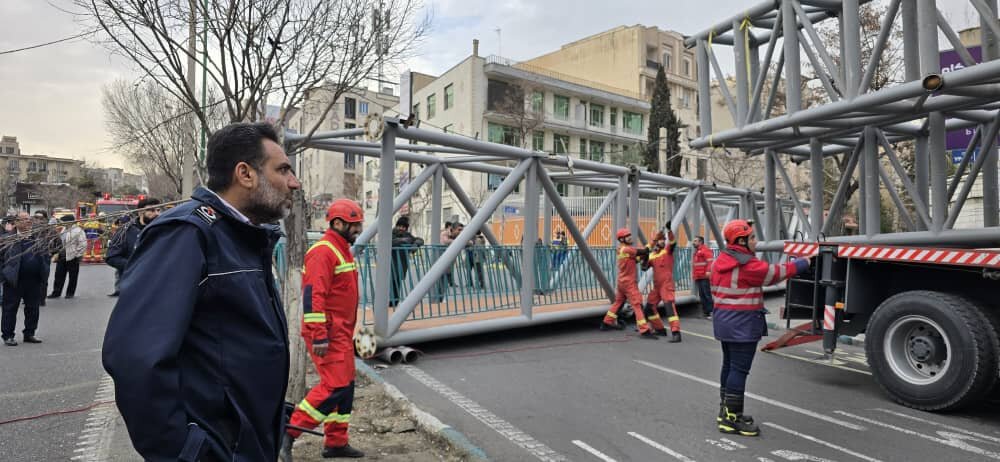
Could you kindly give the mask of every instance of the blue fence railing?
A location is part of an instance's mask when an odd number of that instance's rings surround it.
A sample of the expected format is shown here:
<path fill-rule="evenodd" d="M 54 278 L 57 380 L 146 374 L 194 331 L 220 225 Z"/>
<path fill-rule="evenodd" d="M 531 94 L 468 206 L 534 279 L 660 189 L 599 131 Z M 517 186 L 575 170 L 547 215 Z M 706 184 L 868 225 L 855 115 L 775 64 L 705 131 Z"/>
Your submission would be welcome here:
<path fill-rule="evenodd" d="M 440 278 L 412 312 L 408 320 L 420 320 L 487 312 L 520 309 L 523 246 L 471 246 L 462 251 L 448 272 Z M 539 306 L 606 300 L 606 296 L 577 247 L 565 248 L 541 245 L 536 247 L 533 304 Z M 395 247 L 392 252 L 389 306 L 395 306 L 405 298 L 444 252 L 447 246 L 426 245 L 419 247 Z M 378 264 L 375 245 L 365 245 L 355 254 L 359 275 L 361 317 L 364 324 L 372 324 L 371 313 L 375 291 L 374 271 Z M 677 291 L 690 291 L 693 284 L 690 279 L 692 248 L 680 247 L 675 250 L 674 273 Z M 616 275 L 616 249 L 608 247 L 591 247 L 603 273 L 613 282 Z M 275 248 L 275 269 L 279 279 L 286 273 L 284 241 Z M 320 236 L 310 234 L 310 244 Z"/>

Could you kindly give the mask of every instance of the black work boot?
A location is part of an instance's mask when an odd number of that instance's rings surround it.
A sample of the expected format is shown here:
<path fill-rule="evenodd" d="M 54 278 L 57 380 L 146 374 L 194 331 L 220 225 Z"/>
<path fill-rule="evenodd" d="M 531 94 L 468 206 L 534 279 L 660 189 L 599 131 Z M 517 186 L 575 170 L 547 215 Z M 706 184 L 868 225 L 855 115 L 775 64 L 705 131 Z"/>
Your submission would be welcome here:
<path fill-rule="evenodd" d="M 653 340 L 658 340 L 658 337 L 656 333 L 652 330 L 648 330 L 648 331 L 641 333 L 640 334 L 640 338 L 644 339 Z"/>
<path fill-rule="evenodd" d="M 672 337 L 667 341 L 670 343 L 680 343 L 682 340 L 680 331 L 676 331 L 672 333 Z"/>
<path fill-rule="evenodd" d="M 720 396 L 719 411 L 716 422 L 720 423 L 724 420 L 726 415 L 725 406 L 725 396 L 726 392 L 724 387 L 720 387 Z"/>
<path fill-rule="evenodd" d="M 279 457 L 279 462 L 294 462 L 293 460 L 292 447 L 295 439 L 286 433 L 284 433 L 282 437 L 280 448 Z"/>
<path fill-rule="evenodd" d="M 602 321 L 600 328 L 601 331 L 614 330 L 624 330 L 625 326 L 618 322 L 613 323 L 612 325 Z"/>
<path fill-rule="evenodd" d="M 727 434 L 738 434 L 742 436 L 759 436 L 760 432 L 759 428 L 754 422 L 753 418 L 743 414 L 743 394 L 726 394 L 725 396 L 725 415 L 723 420 L 718 424 L 719 432 Z"/>
<path fill-rule="evenodd" d="M 25 335 L 23 339 L 24 343 L 31 343 L 38 344 L 43 343 L 43 341 L 37 337 L 33 335 Z"/>
<path fill-rule="evenodd" d="M 348 444 L 340 447 L 325 447 L 322 454 L 323 458 L 360 458 L 364 457 L 364 453 L 354 448 Z"/>

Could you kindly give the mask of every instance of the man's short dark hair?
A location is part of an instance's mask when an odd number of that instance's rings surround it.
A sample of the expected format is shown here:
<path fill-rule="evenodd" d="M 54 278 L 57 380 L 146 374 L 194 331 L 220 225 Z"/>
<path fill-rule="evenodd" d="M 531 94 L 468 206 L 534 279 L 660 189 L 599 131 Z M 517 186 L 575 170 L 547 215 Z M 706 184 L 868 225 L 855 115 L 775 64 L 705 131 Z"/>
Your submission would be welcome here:
<path fill-rule="evenodd" d="M 695 239 L 704 242 L 704 237 L 699 235 L 700 236 L 695 236 Z"/>
<path fill-rule="evenodd" d="M 410 224 L 410 222 L 409 217 L 405 216 L 400 216 L 397 220 L 394 227 L 398 227 L 409 228 Z"/>
<path fill-rule="evenodd" d="M 63 215 L 60 219 L 61 222 L 71 222 L 75 221 L 75 217 L 71 215 Z"/>
<path fill-rule="evenodd" d="M 161 204 L 162 203 L 160 199 L 149 197 L 139 200 L 137 207 L 140 209 L 152 206 Z"/>
<path fill-rule="evenodd" d="M 48 213 L 44 210 L 37 210 L 33 213 L 36 215 L 42 215 L 43 217 L 47 219 L 48 217 Z"/>
<path fill-rule="evenodd" d="M 272 125 L 265 123 L 235 123 L 222 128 L 214 132 L 208 140 L 206 164 L 209 178 L 206 186 L 213 191 L 220 192 L 227 190 L 231 186 L 234 169 L 238 163 L 244 162 L 259 171 L 263 165 L 265 157 L 263 147 L 263 140 L 268 139 L 278 144 L 278 136 Z"/>

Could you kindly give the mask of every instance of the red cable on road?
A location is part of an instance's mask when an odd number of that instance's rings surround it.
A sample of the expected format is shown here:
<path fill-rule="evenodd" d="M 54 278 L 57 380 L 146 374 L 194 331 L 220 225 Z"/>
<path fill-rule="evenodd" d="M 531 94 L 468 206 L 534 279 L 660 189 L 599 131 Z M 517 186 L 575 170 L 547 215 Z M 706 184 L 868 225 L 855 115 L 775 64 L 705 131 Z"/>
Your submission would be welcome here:
<path fill-rule="evenodd" d="M 34 420 L 51 416 L 75 413 L 87 411 L 102 405 L 114 403 L 114 401 L 100 401 L 84 407 L 50 412 L 32 416 L 21 417 L 7 420 L 0 421 L 0 425 L 4 425 L 18 422 Z"/>

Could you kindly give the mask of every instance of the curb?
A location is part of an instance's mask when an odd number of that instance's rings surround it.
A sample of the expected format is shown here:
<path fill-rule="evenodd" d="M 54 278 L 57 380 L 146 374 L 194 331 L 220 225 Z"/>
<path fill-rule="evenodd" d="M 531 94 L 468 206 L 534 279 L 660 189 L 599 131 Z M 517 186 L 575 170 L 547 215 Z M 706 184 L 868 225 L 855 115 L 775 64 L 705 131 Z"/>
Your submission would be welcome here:
<path fill-rule="evenodd" d="M 453 447 L 464 452 L 474 460 L 485 462 L 489 460 L 483 450 L 474 444 L 463 434 L 457 430 L 445 424 L 432 415 L 420 409 L 414 404 L 397 388 L 388 382 L 374 369 L 362 360 L 355 357 L 356 370 L 374 382 L 380 384 L 388 395 L 395 400 L 403 402 L 408 411 L 414 418 L 417 426 L 429 434 L 440 437 Z"/>
<path fill-rule="evenodd" d="M 865 344 L 865 340 L 863 338 L 851 337 L 846 335 L 842 335 L 838 337 L 838 343 L 846 345 L 851 345 L 861 347 L 863 348 Z M 767 326 L 769 330 L 772 330 L 782 332 L 786 331 L 785 327 L 775 322 L 767 322 Z"/>

